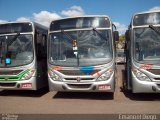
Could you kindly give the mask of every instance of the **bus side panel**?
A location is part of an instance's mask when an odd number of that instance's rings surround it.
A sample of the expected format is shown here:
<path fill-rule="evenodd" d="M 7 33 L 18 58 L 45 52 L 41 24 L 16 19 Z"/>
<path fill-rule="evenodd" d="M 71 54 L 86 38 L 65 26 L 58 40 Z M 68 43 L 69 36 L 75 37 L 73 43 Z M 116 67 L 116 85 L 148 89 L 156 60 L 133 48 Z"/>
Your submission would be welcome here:
<path fill-rule="evenodd" d="M 126 70 L 125 74 L 126 80 L 124 80 L 124 87 L 129 90 L 131 90 L 132 83 L 131 70 L 131 49 L 130 42 L 132 41 L 127 41 L 126 46 L 126 59 L 125 72 Z"/>
<path fill-rule="evenodd" d="M 46 41 L 47 43 L 47 35 L 36 31 L 35 36 L 35 43 L 36 51 L 37 67 L 37 89 L 43 88 L 44 87 L 48 85 L 47 76 L 47 52 L 46 48 L 47 50 L 46 43 L 47 45 Z"/>

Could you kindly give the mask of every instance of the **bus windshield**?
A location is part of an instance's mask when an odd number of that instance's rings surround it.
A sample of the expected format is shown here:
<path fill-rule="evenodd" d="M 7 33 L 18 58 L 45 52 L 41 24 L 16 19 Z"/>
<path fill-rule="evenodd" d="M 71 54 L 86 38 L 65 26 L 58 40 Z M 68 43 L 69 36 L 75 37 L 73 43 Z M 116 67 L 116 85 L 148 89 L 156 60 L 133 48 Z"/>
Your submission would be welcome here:
<path fill-rule="evenodd" d="M 145 28 L 135 28 L 134 31 L 134 55 L 135 59 L 141 63 L 156 64 L 160 64 L 160 34 L 154 30 L 149 27 Z M 156 27 L 156 29 L 160 29 L 160 27 Z"/>
<path fill-rule="evenodd" d="M 55 65 L 62 66 L 87 66 L 104 64 L 111 61 L 112 59 L 112 48 L 111 35 L 111 31 L 109 30 L 98 30 L 98 32 L 97 32 L 93 30 L 81 30 L 77 31 L 64 31 L 68 34 L 73 40 L 72 40 L 67 37 L 66 35 L 61 32 L 57 32 L 53 33 L 50 34 L 49 45 L 49 59 L 50 63 Z M 76 40 L 76 43 L 73 43 L 73 41 L 74 40 Z M 101 35 L 101 36 L 99 35 L 100 33 Z M 101 37 L 102 35 L 103 37 L 103 38 Z"/>
<path fill-rule="evenodd" d="M 33 36 L 28 34 L 17 34 L 19 35 L 15 34 L 17 35 L 6 35 L 0 36 L 0 67 L 13 67 L 25 65 L 31 63 L 33 59 Z M 10 63 L 7 63 L 7 59 L 9 59 Z"/>

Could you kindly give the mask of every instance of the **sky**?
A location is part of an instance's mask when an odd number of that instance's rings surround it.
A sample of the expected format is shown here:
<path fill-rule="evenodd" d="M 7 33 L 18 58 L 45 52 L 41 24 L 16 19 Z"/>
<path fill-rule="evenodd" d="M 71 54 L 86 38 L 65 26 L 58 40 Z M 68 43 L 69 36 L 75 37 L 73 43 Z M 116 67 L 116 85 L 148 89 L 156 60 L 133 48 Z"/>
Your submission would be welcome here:
<path fill-rule="evenodd" d="M 0 23 L 8 21 L 25 21 L 29 20 L 37 22 L 42 24 L 46 26 L 49 26 L 50 22 L 57 19 L 68 17 L 72 17 L 86 15 L 108 15 L 111 19 L 113 23 L 117 26 L 117 30 L 118 30 L 120 34 L 124 34 L 131 20 L 132 15 L 138 12 L 150 11 L 151 10 L 160 9 L 160 0 L 0 0 Z"/>

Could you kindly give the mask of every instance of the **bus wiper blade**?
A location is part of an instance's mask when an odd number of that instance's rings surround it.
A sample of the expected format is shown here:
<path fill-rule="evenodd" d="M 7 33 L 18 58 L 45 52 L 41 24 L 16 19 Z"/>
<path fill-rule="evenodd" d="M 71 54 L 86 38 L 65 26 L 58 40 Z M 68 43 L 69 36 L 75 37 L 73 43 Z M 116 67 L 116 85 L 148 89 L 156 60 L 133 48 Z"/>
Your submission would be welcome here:
<path fill-rule="evenodd" d="M 95 29 L 97 28 L 93 28 L 93 32 L 94 31 L 103 39 L 107 41 L 109 40 L 105 38 L 100 32 Z"/>
<path fill-rule="evenodd" d="M 78 65 L 79 67 L 79 56 L 78 52 L 79 54 L 77 44 L 77 40 L 73 39 L 68 33 L 61 29 L 61 31 L 66 37 L 72 41 L 73 51 L 75 51 L 74 53 L 76 56 Z"/>
<path fill-rule="evenodd" d="M 66 35 L 66 37 L 72 41 L 75 41 L 68 33 L 63 30 L 60 31 L 65 35 Z"/>
<path fill-rule="evenodd" d="M 5 52 L 5 60 L 8 55 L 8 46 L 10 46 L 18 37 L 19 35 L 20 37 L 20 33 L 19 32 L 13 37 L 14 38 L 8 41 L 7 42 L 6 46 L 7 44 L 7 48 Z M 7 65 L 6 62 L 5 65 Z"/>
<path fill-rule="evenodd" d="M 9 41 L 7 45 L 9 46 L 10 45 L 19 37 L 17 36 L 21 36 L 20 35 L 19 31 L 14 37 L 14 38 Z"/>
<path fill-rule="evenodd" d="M 160 30 L 154 26 L 153 25 L 149 25 L 149 29 L 150 28 L 156 32 L 156 33 L 160 34 Z"/>

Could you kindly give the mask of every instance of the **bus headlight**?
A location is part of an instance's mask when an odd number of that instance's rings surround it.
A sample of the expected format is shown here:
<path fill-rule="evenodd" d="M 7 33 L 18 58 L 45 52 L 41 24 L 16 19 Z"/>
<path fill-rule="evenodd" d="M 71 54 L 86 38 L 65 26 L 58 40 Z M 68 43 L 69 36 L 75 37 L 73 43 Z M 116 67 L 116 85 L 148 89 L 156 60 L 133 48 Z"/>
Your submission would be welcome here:
<path fill-rule="evenodd" d="M 23 80 L 27 80 L 34 76 L 36 71 L 35 69 L 31 69 L 26 73 L 25 73 L 21 79 Z"/>
<path fill-rule="evenodd" d="M 132 70 L 134 74 L 139 80 L 144 81 L 150 81 L 150 80 L 147 75 L 146 75 L 142 72 L 137 69 L 133 69 L 135 70 Z"/>
<path fill-rule="evenodd" d="M 55 73 L 51 70 L 50 69 L 48 73 L 50 78 L 55 81 L 61 81 L 62 79 Z"/>
<path fill-rule="evenodd" d="M 114 70 L 110 69 L 108 70 L 101 75 L 97 80 L 99 81 L 103 81 L 108 80 L 111 76 L 113 72 L 113 71 Z"/>

